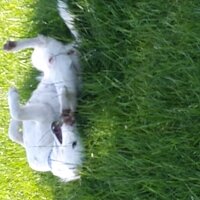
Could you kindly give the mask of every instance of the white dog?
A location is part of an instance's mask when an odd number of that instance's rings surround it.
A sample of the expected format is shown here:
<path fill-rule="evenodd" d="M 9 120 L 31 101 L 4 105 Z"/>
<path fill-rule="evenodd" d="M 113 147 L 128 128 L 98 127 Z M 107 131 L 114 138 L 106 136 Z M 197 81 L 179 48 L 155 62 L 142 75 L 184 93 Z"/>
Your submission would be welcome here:
<path fill-rule="evenodd" d="M 67 182 L 68 181 L 79 179 L 78 168 L 82 162 L 82 152 L 83 148 L 79 137 L 77 131 L 75 123 L 74 113 L 76 109 L 76 100 L 78 91 L 80 87 L 80 68 L 78 51 L 73 46 L 73 44 L 65 45 L 58 41 L 52 38 L 39 35 L 38 37 L 14 42 L 9 40 L 4 46 L 5 51 L 17 51 L 29 48 L 33 48 L 32 61 L 34 67 L 44 73 L 38 86 L 25 106 L 20 105 L 18 93 L 15 88 L 10 88 L 8 95 L 8 101 L 11 117 L 9 129 L 9 136 L 11 140 L 20 144 L 25 148 L 28 162 L 31 168 L 38 171 L 50 171 L 55 175 Z M 73 18 L 70 14 L 66 5 L 62 1 L 58 1 L 58 6 L 60 14 L 76 39 L 78 39 L 78 35 L 73 26 Z"/>

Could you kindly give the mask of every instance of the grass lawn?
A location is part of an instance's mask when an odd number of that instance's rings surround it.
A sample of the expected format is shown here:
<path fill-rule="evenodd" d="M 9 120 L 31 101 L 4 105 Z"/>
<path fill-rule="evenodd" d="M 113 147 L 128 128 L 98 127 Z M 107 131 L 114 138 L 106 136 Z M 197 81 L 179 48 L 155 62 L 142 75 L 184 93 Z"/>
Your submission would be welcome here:
<path fill-rule="evenodd" d="M 16 86 L 19 90 L 22 102 L 25 102 L 36 85 L 35 77 L 37 73 L 31 66 L 29 58 L 31 51 L 25 51 L 15 54 L 7 54 L 1 51 L 0 58 L 0 95 L 1 101 L 0 132 L 0 200 L 20 200 L 24 199 L 37 200 L 145 200 L 200 200 L 200 55 L 200 0 L 153 0 L 149 1 L 145 0 L 70 0 L 70 7 L 77 17 L 76 24 L 80 32 L 82 43 L 80 49 L 82 56 L 84 86 L 78 109 L 79 130 L 84 141 L 86 152 L 81 181 L 64 184 L 49 173 L 41 173 L 35 172 L 28 167 L 23 149 L 7 139 L 9 116 L 7 101 L 7 91 L 10 86 Z M 34 36 L 40 33 L 49 35 L 66 42 L 70 41 L 69 32 L 57 13 L 55 0 L 1 0 L 0 9 L 0 46 L 8 39 L 16 39 Z"/>

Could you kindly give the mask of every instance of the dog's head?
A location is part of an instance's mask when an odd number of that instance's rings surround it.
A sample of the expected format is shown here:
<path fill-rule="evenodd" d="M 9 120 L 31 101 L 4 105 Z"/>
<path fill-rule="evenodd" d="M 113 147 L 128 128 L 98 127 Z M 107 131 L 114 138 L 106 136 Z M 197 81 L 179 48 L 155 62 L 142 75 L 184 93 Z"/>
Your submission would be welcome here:
<path fill-rule="evenodd" d="M 82 147 L 81 142 L 76 129 L 75 124 L 70 124 L 58 122 L 53 122 L 52 125 L 52 131 L 55 139 L 54 146 L 51 153 L 49 160 L 51 170 L 53 174 L 59 177 L 66 182 L 78 179 L 79 177 L 77 168 L 81 165 L 82 159 Z"/>

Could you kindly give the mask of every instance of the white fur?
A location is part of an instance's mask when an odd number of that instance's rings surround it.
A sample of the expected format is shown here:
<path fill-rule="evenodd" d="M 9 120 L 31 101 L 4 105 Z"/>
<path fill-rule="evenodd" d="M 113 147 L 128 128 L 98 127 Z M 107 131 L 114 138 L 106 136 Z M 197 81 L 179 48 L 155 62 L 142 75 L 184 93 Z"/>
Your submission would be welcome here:
<path fill-rule="evenodd" d="M 9 136 L 11 140 L 20 144 L 25 148 L 28 162 L 31 168 L 38 171 L 50 171 L 55 175 L 67 182 L 79 178 L 78 169 L 82 162 L 82 152 L 83 148 L 77 132 L 76 125 L 74 124 L 63 123 L 61 127 L 63 140 L 61 144 L 53 133 L 52 134 L 51 126 L 54 121 L 58 121 L 62 119 L 61 114 L 63 110 L 68 109 L 75 113 L 76 108 L 77 94 L 81 84 L 80 77 L 80 73 L 79 56 L 77 51 L 72 44 L 65 45 L 52 38 L 40 35 L 39 37 L 13 42 L 8 42 L 4 47 L 5 50 L 14 52 L 28 48 L 33 48 L 32 61 L 34 67 L 43 73 L 40 83 L 33 93 L 26 105 L 20 105 L 18 91 L 14 88 L 10 88 L 8 95 L 8 101 L 11 117 L 9 129 Z"/>

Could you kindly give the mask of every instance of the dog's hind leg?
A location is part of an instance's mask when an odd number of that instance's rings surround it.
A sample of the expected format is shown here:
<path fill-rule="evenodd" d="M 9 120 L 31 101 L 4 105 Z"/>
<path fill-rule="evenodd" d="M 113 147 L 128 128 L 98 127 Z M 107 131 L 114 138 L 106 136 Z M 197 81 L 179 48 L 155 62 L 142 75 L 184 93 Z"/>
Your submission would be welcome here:
<path fill-rule="evenodd" d="M 46 40 L 45 41 L 45 36 L 39 35 L 38 37 L 27 39 L 16 41 L 8 41 L 6 42 L 8 43 L 4 44 L 3 49 L 7 51 L 12 51 L 14 52 L 29 48 L 34 48 L 40 45 L 45 44 Z"/>
<path fill-rule="evenodd" d="M 8 95 L 8 101 L 10 112 L 12 118 L 18 121 L 30 120 L 37 121 L 54 121 L 55 119 L 55 114 L 51 107 L 47 104 L 37 103 L 31 103 L 24 106 L 21 106 L 19 103 L 19 98 L 17 90 L 14 88 L 10 88 Z"/>
<path fill-rule="evenodd" d="M 8 133 L 9 137 L 12 141 L 17 143 L 23 146 L 24 146 L 23 138 L 23 134 L 21 130 L 20 132 L 20 130 L 22 123 L 22 122 L 14 120 L 15 119 L 11 119 L 9 127 L 9 129 Z"/>

